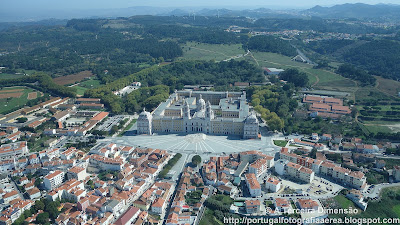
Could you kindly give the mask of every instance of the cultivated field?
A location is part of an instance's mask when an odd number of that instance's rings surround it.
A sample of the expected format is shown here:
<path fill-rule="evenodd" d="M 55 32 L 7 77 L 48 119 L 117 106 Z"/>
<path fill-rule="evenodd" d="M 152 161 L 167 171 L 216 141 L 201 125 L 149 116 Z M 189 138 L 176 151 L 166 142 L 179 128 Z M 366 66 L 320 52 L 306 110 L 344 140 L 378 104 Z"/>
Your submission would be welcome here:
<path fill-rule="evenodd" d="M 77 82 L 81 81 L 86 78 L 89 77 L 93 76 L 93 75 L 91 71 L 82 71 L 82 72 L 75 74 L 59 77 L 53 79 L 56 84 L 63 85 L 73 84 Z"/>
<path fill-rule="evenodd" d="M 23 89 L 3 89 L 5 90 L 0 90 L 0 94 L 7 93 L 21 92 L 25 90 Z"/>
<path fill-rule="evenodd" d="M 0 90 L 0 114 L 5 114 L 23 107 L 29 101 L 28 97 L 30 96 L 32 97 L 36 95 L 37 98 L 37 92 L 30 88 L 24 87 L 12 87 L 10 88 L 4 88 Z"/>
<path fill-rule="evenodd" d="M 37 97 L 37 92 L 32 92 L 30 94 L 29 92 L 27 99 L 29 100 L 38 98 Z"/>
<path fill-rule="evenodd" d="M 23 93 L 21 92 L 16 92 L 14 93 L 8 93 L 0 94 L 0 99 L 13 98 L 19 98 L 21 97 Z"/>

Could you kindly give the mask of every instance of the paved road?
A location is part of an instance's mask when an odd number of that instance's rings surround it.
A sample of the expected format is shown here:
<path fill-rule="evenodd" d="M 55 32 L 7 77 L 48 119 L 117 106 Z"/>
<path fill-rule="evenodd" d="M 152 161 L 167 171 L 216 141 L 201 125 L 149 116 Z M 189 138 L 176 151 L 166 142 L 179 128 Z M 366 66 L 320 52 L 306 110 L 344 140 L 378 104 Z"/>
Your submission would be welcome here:
<path fill-rule="evenodd" d="M 379 184 L 375 185 L 371 192 L 369 193 L 366 192 L 366 191 L 363 193 L 365 197 L 367 197 L 374 198 L 379 197 L 380 193 L 381 192 L 383 188 L 398 187 L 400 187 L 400 183 L 394 183 L 390 184 L 386 183 L 387 184 Z"/>

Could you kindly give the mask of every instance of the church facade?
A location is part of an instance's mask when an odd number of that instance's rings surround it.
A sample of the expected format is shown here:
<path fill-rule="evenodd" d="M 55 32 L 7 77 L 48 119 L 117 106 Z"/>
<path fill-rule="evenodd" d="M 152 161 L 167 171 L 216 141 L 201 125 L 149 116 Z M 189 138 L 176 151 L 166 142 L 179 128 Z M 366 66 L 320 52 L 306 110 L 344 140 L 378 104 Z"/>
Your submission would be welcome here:
<path fill-rule="evenodd" d="M 138 134 L 166 133 L 200 133 L 222 135 L 239 135 L 246 139 L 253 138 L 258 138 L 259 130 L 259 123 L 257 118 L 254 113 L 250 113 L 245 92 L 224 92 L 202 91 L 175 91 L 165 102 L 161 103 L 153 113 L 143 111 L 139 116 L 137 123 L 137 130 Z"/>

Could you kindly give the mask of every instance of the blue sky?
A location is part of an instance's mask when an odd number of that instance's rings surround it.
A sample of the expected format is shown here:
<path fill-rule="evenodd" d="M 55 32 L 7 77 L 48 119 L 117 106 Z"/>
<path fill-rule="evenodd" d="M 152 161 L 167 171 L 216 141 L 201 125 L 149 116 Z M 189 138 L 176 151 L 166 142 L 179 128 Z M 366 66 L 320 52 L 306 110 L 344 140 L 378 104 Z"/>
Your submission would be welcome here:
<path fill-rule="evenodd" d="M 9 10 L 49 10 L 88 9 L 113 8 L 123 8 L 135 6 L 151 6 L 174 7 L 239 7 L 250 8 L 262 6 L 272 6 L 286 8 L 306 8 L 318 5 L 326 5 L 328 6 L 336 4 L 351 3 L 355 3 L 360 2 L 369 4 L 388 3 L 396 4 L 400 2 L 399 0 L 282 0 L 280 1 L 272 0 L 199 0 L 195 1 L 191 0 L 145 0 L 147 1 L 139 0 L 0 0 L 0 11 Z"/>

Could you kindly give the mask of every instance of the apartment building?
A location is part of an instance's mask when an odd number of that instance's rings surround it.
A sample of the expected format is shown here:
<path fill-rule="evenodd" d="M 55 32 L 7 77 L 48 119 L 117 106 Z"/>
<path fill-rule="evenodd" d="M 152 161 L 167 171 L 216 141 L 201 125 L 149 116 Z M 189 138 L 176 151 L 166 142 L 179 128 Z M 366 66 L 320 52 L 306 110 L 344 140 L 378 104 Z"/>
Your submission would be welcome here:
<path fill-rule="evenodd" d="M 261 195 L 261 186 L 258 181 L 255 175 L 256 174 L 250 173 L 246 174 L 245 175 L 245 179 L 247 186 L 249 190 L 250 195 L 253 197 L 260 197 Z"/>
<path fill-rule="evenodd" d="M 245 201 L 245 205 L 246 213 L 249 214 L 254 214 L 259 212 L 260 210 L 260 202 L 257 198 L 257 200 L 247 200 Z"/>
<path fill-rule="evenodd" d="M 249 165 L 249 173 L 253 173 L 258 177 L 265 173 L 270 167 L 270 165 L 273 165 L 273 159 L 275 159 L 271 156 L 266 156 L 266 157 L 258 159 Z"/>
<path fill-rule="evenodd" d="M 64 181 L 64 172 L 60 171 L 61 170 L 57 170 L 52 173 L 45 176 L 43 181 L 46 189 L 49 190 L 51 190 L 61 185 Z"/>

